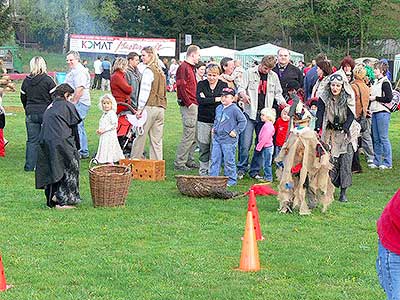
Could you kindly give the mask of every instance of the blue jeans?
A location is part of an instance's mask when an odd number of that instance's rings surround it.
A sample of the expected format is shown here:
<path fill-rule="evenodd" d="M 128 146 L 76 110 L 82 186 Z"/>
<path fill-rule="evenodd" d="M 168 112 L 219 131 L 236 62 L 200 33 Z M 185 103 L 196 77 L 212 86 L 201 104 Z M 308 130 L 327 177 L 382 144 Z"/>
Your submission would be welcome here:
<path fill-rule="evenodd" d="M 282 148 L 281 146 L 275 146 L 274 151 L 274 158 L 276 158 L 279 154 Z M 283 169 L 284 167 L 283 161 L 279 161 L 281 162 L 276 162 L 275 164 L 277 168 L 279 168 Z"/>
<path fill-rule="evenodd" d="M 80 149 L 79 151 L 81 156 L 88 156 L 89 154 L 88 146 L 88 142 L 85 130 L 84 123 L 84 119 L 85 119 L 90 107 L 80 102 L 78 102 L 75 106 L 78 112 L 78 113 L 82 120 L 78 125 L 78 132 L 80 140 Z"/>
<path fill-rule="evenodd" d="M 380 284 L 384 290 L 387 296 L 387 300 L 400 300 L 400 256 L 390 251 L 383 246 L 379 240 L 378 243 L 378 256 L 376 262 L 376 268 Z"/>
<path fill-rule="evenodd" d="M 373 138 L 374 158 L 373 163 L 378 166 L 383 165 L 387 167 L 392 167 L 392 152 L 391 145 L 388 134 L 390 118 L 390 113 L 386 112 L 378 112 L 372 114 L 372 134 Z"/>
<path fill-rule="evenodd" d="M 26 154 L 24 170 L 27 171 L 32 171 L 35 169 L 37 160 L 38 150 L 40 135 L 41 127 L 43 118 L 43 114 L 30 114 L 26 116 L 27 141 L 26 144 Z"/>
<path fill-rule="evenodd" d="M 274 147 L 272 146 L 264 148 L 263 147 L 262 153 L 263 151 L 264 169 L 264 179 L 265 179 L 272 182 L 273 181 L 272 168 L 272 162 Z"/>
<path fill-rule="evenodd" d="M 253 139 L 253 132 L 255 131 L 256 135 L 255 140 L 255 144 L 259 143 L 258 142 L 258 135 L 264 123 L 260 119 L 258 115 L 256 120 L 251 120 L 245 112 L 244 114 L 247 120 L 246 126 L 244 131 L 239 135 L 239 155 L 238 159 L 239 161 L 237 166 L 240 173 L 244 174 L 248 171 L 249 167 L 249 154 Z M 262 152 L 255 151 L 252 160 L 250 170 L 250 176 L 254 177 L 254 176 L 258 174 L 262 166 L 263 159 Z"/>
<path fill-rule="evenodd" d="M 237 174 L 235 160 L 235 155 L 236 151 L 237 143 L 231 144 L 222 144 L 218 143 L 214 138 L 212 144 L 211 159 L 211 163 L 209 175 L 212 176 L 219 176 L 221 166 L 223 160 L 224 164 L 224 175 L 230 178 L 228 180 L 228 185 L 233 186 L 231 185 L 236 185 L 237 181 Z"/>

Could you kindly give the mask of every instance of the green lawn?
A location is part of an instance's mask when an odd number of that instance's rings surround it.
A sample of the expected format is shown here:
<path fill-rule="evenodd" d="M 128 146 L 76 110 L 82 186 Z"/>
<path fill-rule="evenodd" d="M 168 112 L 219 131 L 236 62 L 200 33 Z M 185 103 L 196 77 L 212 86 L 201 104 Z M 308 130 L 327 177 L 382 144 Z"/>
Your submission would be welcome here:
<path fill-rule="evenodd" d="M 390 129 L 393 148 L 394 168 L 388 171 L 368 170 L 363 161 L 364 173 L 354 176 L 354 182 L 348 193 L 349 203 L 343 204 L 335 201 L 324 215 L 317 209 L 311 216 L 302 217 L 297 214 L 285 215 L 277 213 L 278 203 L 275 197 L 257 197 L 262 231 L 267 240 L 258 243 L 262 271 L 255 273 L 244 273 L 233 270 L 239 264 L 242 236 L 244 231 L 247 205 L 246 198 L 229 201 L 209 199 L 194 199 L 181 196 L 175 186 L 173 163 L 176 147 L 181 135 L 181 122 L 174 94 L 170 94 L 165 124 L 164 145 L 167 179 L 163 182 L 132 181 L 126 207 L 106 209 L 92 207 L 88 179 L 88 160 L 83 161 L 81 168 L 81 195 L 84 200 L 78 209 L 66 211 L 46 209 L 43 191 L 34 189 L 34 174 L 23 172 L 25 141 L 26 136 L 23 111 L 7 116 L 5 135 L 9 141 L 6 157 L 0 160 L 0 233 L 0 247 L 8 283 L 13 284 L 14 288 L 0 295 L 0 299 L 177 299 L 280 299 L 284 300 L 315 299 L 352 299 L 375 300 L 384 298 L 376 276 L 375 267 L 377 237 L 374 224 L 386 203 L 399 187 L 399 141 L 400 113 L 394 114 Z M 91 109 L 86 122 L 91 154 L 96 151 L 98 140 L 95 131 L 100 114 L 96 106 L 100 93 L 95 91 Z M 5 106 L 19 105 L 18 94 L 6 94 Z M 246 191 L 253 181 L 245 179 L 239 183 L 237 190 Z"/>

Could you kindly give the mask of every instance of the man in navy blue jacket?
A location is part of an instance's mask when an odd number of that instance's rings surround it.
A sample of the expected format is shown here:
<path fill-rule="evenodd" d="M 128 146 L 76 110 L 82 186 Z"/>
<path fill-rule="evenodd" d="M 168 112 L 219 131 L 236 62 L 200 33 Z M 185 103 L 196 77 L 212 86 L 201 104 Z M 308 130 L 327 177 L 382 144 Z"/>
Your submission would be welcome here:
<path fill-rule="evenodd" d="M 309 99 L 311 96 L 313 87 L 317 81 L 318 79 L 317 69 L 317 65 L 316 64 L 321 61 L 327 60 L 327 56 L 325 54 L 321 53 L 317 55 L 315 59 L 316 63 L 307 73 L 305 76 L 304 81 L 304 90 L 306 98 L 305 100 Z"/>

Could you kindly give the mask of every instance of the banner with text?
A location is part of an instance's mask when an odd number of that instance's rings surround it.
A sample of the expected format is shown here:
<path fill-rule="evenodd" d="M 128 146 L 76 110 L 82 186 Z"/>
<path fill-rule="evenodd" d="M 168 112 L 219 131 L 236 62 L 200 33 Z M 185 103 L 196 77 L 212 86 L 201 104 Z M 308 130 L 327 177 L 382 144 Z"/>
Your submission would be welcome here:
<path fill-rule="evenodd" d="M 70 50 L 81 52 L 102 53 L 108 53 L 113 54 L 126 55 L 130 52 L 136 52 L 140 55 L 142 48 L 146 46 L 151 46 L 155 48 L 159 56 L 175 56 L 176 39 L 148 38 L 131 38 L 107 36 L 102 36 L 82 35 L 70 34 Z"/>

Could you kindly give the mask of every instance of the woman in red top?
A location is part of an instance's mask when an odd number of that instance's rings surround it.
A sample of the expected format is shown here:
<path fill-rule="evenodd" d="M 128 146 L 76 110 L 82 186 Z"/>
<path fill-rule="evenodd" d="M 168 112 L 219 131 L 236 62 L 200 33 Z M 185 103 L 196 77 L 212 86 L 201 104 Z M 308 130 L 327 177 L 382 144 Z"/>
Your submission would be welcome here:
<path fill-rule="evenodd" d="M 131 104 L 131 100 L 130 96 L 133 90 L 133 89 L 127 82 L 125 77 L 125 73 L 128 67 L 128 62 L 126 58 L 118 57 L 115 61 L 113 67 L 110 83 L 111 88 L 111 92 L 117 102 L 123 102 Z M 127 109 L 123 106 L 117 105 L 117 114 Z"/>
<path fill-rule="evenodd" d="M 377 223 L 377 232 L 379 237 L 378 248 L 378 256 L 376 262 L 376 267 L 380 283 L 386 294 L 388 300 L 393 300 L 400 299 L 400 188 L 397 192 L 386 206 L 382 214 Z"/>

